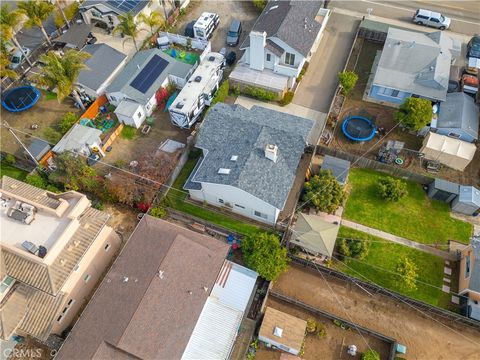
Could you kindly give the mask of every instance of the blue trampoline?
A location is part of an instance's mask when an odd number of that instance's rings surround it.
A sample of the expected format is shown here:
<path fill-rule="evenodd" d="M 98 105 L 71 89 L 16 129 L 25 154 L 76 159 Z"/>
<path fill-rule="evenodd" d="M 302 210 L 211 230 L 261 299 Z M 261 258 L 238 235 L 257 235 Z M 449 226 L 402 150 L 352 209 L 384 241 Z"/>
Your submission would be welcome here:
<path fill-rule="evenodd" d="M 7 92 L 3 97 L 2 102 L 2 106 L 7 110 L 11 112 L 20 112 L 29 109 L 35 105 L 38 101 L 40 97 L 40 93 L 39 90 L 32 86 L 22 86 L 13 89 Z"/>
<path fill-rule="evenodd" d="M 350 116 L 345 118 L 342 125 L 342 131 L 347 138 L 353 141 L 362 142 L 371 140 L 375 136 L 376 130 L 374 123 L 370 120 L 366 118 L 358 116 Z"/>

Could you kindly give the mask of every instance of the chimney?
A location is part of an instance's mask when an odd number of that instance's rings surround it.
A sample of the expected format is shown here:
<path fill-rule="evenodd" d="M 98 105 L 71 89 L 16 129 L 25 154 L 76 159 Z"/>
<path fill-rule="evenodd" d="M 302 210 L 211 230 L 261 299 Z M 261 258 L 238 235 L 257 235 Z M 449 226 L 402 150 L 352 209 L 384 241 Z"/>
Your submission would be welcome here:
<path fill-rule="evenodd" d="M 278 159 L 278 146 L 272 144 L 268 144 L 265 148 L 265 157 L 271 160 L 276 163 Z"/>
<path fill-rule="evenodd" d="M 249 36 L 250 40 L 249 56 L 250 64 L 250 68 L 256 70 L 263 71 L 264 67 L 265 48 L 266 42 L 266 32 L 251 31 Z"/>

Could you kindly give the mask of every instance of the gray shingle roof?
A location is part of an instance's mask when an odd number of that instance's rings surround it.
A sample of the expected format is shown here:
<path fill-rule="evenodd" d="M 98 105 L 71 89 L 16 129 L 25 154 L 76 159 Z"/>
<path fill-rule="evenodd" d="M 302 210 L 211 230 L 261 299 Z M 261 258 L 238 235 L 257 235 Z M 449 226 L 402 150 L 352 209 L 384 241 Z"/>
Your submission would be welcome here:
<path fill-rule="evenodd" d="M 131 99 L 143 104 L 147 100 L 151 98 L 152 96 L 160 87 L 169 74 L 182 78 L 186 78 L 193 66 L 176 60 L 158 49 L 148 49 L 150 50 L 139 51 L 128 63 L 120 73 L 107 88 L 107 93 L 117 92 L 121 92 Z M 151 58 L 156 55 L 158 55 L 169 63 L 157 79 L 153 83 L 147 91 L 143 93 L 132 87 L 129 85 L 132 81 L 142 70 Z"/>
<path fill-rule="evenodd" d="M 253 27 L 252 31 L 267 32 L 267 37 L 277 37 L 296 50 L 303 55 L 307 57 L 322 25 L 315 19 L 322 5 L 323 1 L 269 1 Z M 249 37 L 247 37 L 241 47 L 242 49 L 249 46 Z"/>
<path fill-rule="evenodd" d="M 94 44 L 85 46 L 82 50 L 92 55 L 91 58 L 84 61 L 87 68 L 81 71 L 78 78 L 77 83 L 96 91 L 108 78 L 117 68 L 127 56 L 106 44 L 100 43 L 102 44 Z"/>
<path fill-rule="evenodd" d="M 390 27 L 388 33 L 375 74 L 373 84 L 399 90 L 429 98 L 445 101 L 447 92 L 452 55 L 447 45 L 452 43 L 442 38 L 443 34 L 425 34 L 397 29 Z"/>
<path fill-rule="evenodd" d="M 126 13 L 127 11 L 123 10 L 122 5 L 121 7 L 122 0 L 111 1 L 99 0 L 87 0 L 81 5 L 80 9 L 87 9 L 91 7 L 95 7 L 100 10 L 109 9 L 114 12 L 121 15 Z M 131 12 L 134 16 L 138 14 L 148 5 L 149 1 L 147 0 L 138 0 L 136 6 L 127 12 Z"/>
<path fill-rule="evenodd" d="M 473 98 L 462 92 L 458 92 L 456 93 L 451 93 L 447 94 L 445 102 L 441 103 L 440 108 L 439 115 L 436 128 L 455 128 L 463 130 L 478 140 L 479 120 L 479 110 L 474 101 Z"/>
<path fill-rule="evenodd" d="M 206 155 L 190 180 L 194 182 L 206 182 L 230 185 L 241 189 L 274 206 L 282 210 L 296 176 L 297 168 L 305 147 L 309 133 L 313 126 L 313 121 L 261 107 L 254 106 L 249 110 L 237 105 L 230 105 L 218 103 L 210 110 L 201 127 L 197 141 L 196 146 L 204 150 Z M 276 163 L 265 157 L 264 150 L 267 144 L 273 144 L 278 146 L 278 159 Z M 231 170 L 228 175 L 217 174 L 220 168 L 227 168 Z M 235 155 L 239 158 L 233 162 L 230 157 Z"/>
<path fill-rule="evenodd" d="M 348 176 L 350 167 L 350 163 L 349 161 L 338 158 L 332 156 L 326 155 L 322 164 L 321 169 L 324 170 L 330 170 L 340 184 L 343 185 L 346 183 Z"/>
<path fill-rule="evenodd" d="M 70 28 L 67 32 L 56 38 L 52 40 L 55 43 L 64 44 L 68 44 L 78 49 L 82 49 L 86 43 L 88 36 L 92 30 L 93 25 L 84 23 L 79 24 L 73 23 Z"/>

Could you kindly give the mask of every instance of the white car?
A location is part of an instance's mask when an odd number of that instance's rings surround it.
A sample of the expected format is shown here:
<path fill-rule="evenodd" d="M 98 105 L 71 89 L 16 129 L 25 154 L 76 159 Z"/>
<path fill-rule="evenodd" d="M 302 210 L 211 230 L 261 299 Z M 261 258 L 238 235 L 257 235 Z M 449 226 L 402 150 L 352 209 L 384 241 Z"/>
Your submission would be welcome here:
<path fill-rule="evenodd" d="M 17 68 L 24 62 L 26 57 L 30 54 L 31 50 L 30 49 L 26 47 L 22 47 L 22 49 L 18 49 L 18 50 L 14 52 L 11 58 L 11 63 L 9 64 L 9 68 L 13 70 Z"/>
<path fill-rule="evenodd" d="M 436 28 L 442 30 L 448 29 L 451 23 L 451 19 L 437 12 L 433 12 L 429 10 L 417 9 L 413 17 L 413 21 L 415 24 L 428 26 Z"/>

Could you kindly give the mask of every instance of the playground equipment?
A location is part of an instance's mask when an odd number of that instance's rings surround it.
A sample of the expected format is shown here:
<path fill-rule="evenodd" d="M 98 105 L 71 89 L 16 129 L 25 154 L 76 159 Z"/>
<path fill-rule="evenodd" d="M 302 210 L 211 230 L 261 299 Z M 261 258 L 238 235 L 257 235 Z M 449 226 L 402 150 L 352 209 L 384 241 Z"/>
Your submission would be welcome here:
<path fill-rule="evenodd" d="M 32 86 L 20 86 L 9 91 L 3 96 L 2 105 L 7 111 L 14 112 L 19 112 L 24 111 L 31 108 L 37 103 L 40 97 L 40 93 L 39 90 Z"/>

